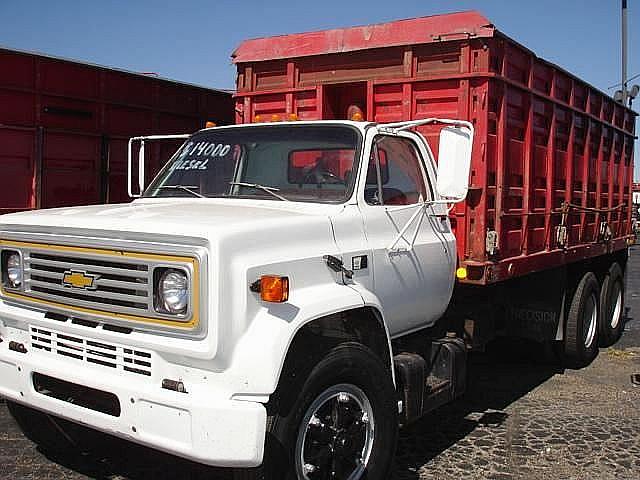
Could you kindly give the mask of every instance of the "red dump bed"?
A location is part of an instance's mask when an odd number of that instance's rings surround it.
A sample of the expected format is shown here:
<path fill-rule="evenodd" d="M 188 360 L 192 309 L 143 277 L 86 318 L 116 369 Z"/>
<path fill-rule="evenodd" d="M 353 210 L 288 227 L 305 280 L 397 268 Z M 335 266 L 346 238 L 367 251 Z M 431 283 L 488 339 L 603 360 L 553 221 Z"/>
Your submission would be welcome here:
<path fill-rule="evenodd" d="M 468 200 L 452 211 L 452 221 L 457 235 L 459 262 L 468 267 L 468 283 L 486 284 L 625 248 L 631 233 L 631 194 L 635 113 L 575 76 L 540 58 L 500 32 L 478 12 L 464 12 L 375 25 L 250 40 L 242 43 L 233 55 L 238 71 L 236 101 L 236 123 L 289 118 L 292 113 L 300 119 L 345 119 L 348 106 L 355 104 L 363 110 L 367 121 L 386 122 L 433 117 L 468 118 L 476 127 Z M 420 128 L 436 150 L 438 127 Z"/>

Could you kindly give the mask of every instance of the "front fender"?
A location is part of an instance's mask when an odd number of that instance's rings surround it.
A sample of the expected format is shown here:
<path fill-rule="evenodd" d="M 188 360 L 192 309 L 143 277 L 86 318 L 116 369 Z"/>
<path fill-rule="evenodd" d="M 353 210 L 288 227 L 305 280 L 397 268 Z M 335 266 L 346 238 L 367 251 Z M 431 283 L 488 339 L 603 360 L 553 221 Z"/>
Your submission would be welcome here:
<path fill-rule="evenodd" d="M 234 397 L 244 396 L 267 397 L 275 391 L 288 350 L 296 334 L 304 325 L 318 318 L 348 310 L 365 306 L 362 296 L 355 289 L 337 283 L 307 288 L 299 291 L 297 303 L 267 304 L 254 317 L 249 327 L 240 339 L 234 353 L 228 374 L 239 381 Z"/>

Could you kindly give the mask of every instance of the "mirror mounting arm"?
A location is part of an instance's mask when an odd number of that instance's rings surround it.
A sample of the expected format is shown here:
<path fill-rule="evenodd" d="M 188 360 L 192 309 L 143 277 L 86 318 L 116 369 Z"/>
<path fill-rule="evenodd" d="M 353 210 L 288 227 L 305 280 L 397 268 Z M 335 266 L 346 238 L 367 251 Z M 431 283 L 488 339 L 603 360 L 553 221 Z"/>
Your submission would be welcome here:
<path fill-rule="evenodd" d="M 465 199 L 467 194 L 474 134 L 474 128 L 473 123 L 465 120 L 436 118 L 425 118 L 427 119 L 382 124 L 378 125 L 379 129 L 386 132 L 394 132 L 396 135 L 403 131 L 423 125 L 443 124 L 445 126 L 440 131 L 440 139 L 436 189 L 442 199 L 449 203 L 456 203 Z"/>
<path fill-rule="evenodd" d="M 154 135 L 134 137 L 130 138 L 128 142 L 127 153 L 127 192 L 130 198 L 136 198 L 141 197 L 144 189 L 145 171 L 144 167 L 145 145 L 145 141 L 173 140 L 178 139 L 186 139 L 192 135 L 190 134 L 176 134 L 172 135 Z M 132 184 L 133 162 L 133 144 L 136 142 L 140 142 L 140 148 L 138 154 L 138 193 L 134 193 Z"/>
<path fill-rule="evenodd" d="M 447 215 L 451 211 L 456 204 L 465 200 L 463 199 L 439 199 L 437 200 L 431 200 L 421 203 L 402 207 L 392 208 L 387 207 L 387 210 L 395 211 L 416 208 L 416 210 L 386 249 L 390 252 L 397 252 L 401 249 L 397 245 L 403 238 L 409 228 L 418 217 L 418 224 L 416 229 L 419 230 L 427 209 L 436 205 L 447 205 Z M 414 238 L 411 242 L 407 242 L 408 246 L 402 250 L 411 251 L 413 247 L 413 242 Z"/>
<path fill-rule="evenodd" d="M 405 234 L 412 224 L 418 219 L 418 223 L 416 227 L 416 233 L 420 229 L 423 219 L 426 214 L 426 210 L 434 205 L 441 204 L 447 205 L 452 202 L 442 199 L 438 200 L 431 200 L 416 204 L 393 208 L 387 207 L 387 211 L 394 211 L 405 210 L 413 208 L 417 209 L 407 221 L 403 227 L 398 233 L 391 244 L 387 248 L 388 252 L 398 251 L 397 244 L 403 239 Z M 406 251 L 412 250 L 415 239 L 414 237 L 410 242 L 405 241 L 408 245 Z M 458 204 L 458 201 L 453 202 Z"/>
<path fill-rule="evenodd" d="M 386 123 L 378 125 L 378 128 L 382 130 L 386 130 L 390 132 L 397 132 L 407 130 L 419 126 L 430 124 L 442 124 L 467 127 L 471 133 L 471 138 L 473 138 L 474 132 L 474 128 L 472 123 L 468 121 L 453 119 L 447 119 L 437 118 L 433 118 L 429 118 L 418 120 L 399 122 Z"/>
<path fill-rule="evenodd" d="M 447 208 L 447 214 L 448 212 L 449 214 L 456 204 L 463 202 L 466 198 L 442 198 L 444 199 L 435 200 L 428 202 L 428 206 L 439 205 L 445 205 Z"/>

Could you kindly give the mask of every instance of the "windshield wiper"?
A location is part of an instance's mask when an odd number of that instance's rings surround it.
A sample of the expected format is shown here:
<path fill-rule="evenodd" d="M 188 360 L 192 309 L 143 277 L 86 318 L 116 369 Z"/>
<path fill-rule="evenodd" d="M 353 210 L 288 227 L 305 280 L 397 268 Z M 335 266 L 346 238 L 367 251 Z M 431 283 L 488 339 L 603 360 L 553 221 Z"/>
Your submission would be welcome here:
<path fill-rule="evenodd" d="M 253 183 L 237 182 L 231 181 L 233 182 L 229 182 L 230 185 L 254 188 L 261 190 L 268 193 L 277 198 L 283 201 L 289 201 L 288 199 L 274 192 L 281 190 L 275 187 L 266 186 L 258 184 Z"/>
<path fill-rule="evenodd" d="M 159 190 L 164 189 L 174 189 L 181 190 L 187 192 L 196 197 L 202 198 L 206 198 L 205 196 L 201 194 L 194 190 L 199 188 L 200 187 L 196 186 L 172 185 L 165 185 L 157 187 Z"/>

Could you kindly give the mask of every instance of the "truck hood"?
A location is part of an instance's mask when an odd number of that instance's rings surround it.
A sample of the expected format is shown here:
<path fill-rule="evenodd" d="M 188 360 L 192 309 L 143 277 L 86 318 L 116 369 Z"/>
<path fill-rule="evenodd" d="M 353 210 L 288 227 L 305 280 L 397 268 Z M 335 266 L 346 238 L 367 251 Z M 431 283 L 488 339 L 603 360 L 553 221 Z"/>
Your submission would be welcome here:
<path fill-rule="evenodd" d="M 271 229 L 277 223 L 283 227 L 299 228 L 308 222 L 315 223 L 323 216 L 328 223 L 328 217 L 342 209 L 340 205 L 315 204 L 292 202 L 260 201 L 237 199 L 205 199 L 163 198 L 161 199 L 141 199 L 131 203 L 47 209 L 9 214 L 0 216 L 0 226 L 14 230 L 20 226 L 41 227 L 48 232 L 66 228 L 106 231 L 198 237 L 208 239 L 219 236 L 222 232 L 237 233 L 247 230 L 257 234 L 262 228 Z"/>

